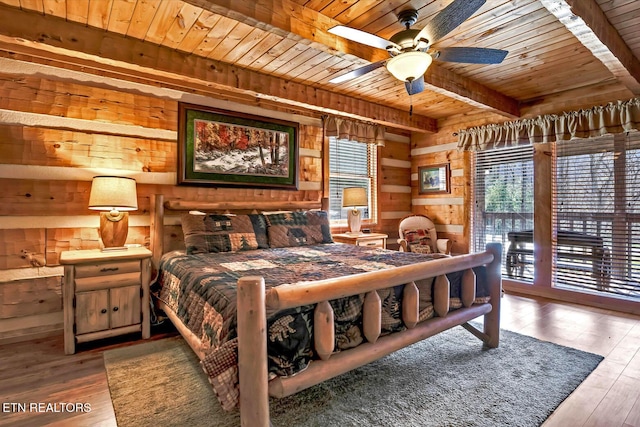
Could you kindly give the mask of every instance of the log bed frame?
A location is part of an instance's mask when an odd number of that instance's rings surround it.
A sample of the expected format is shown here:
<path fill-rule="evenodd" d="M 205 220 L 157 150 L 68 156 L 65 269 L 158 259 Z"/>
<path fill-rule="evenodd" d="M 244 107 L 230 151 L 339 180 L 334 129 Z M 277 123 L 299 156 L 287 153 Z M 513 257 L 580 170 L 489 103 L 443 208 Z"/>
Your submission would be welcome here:
<path fill-rule="evenodd" d="M 462 326 L 489 347 L 497 347 L 499 343 L 501 284 L 501 260 L 502 248 L 501 244 L 487 244 L 486 251 L 434 260 L 391 269 L 295 285 L 275 287 L 266 292 L 264 278 L 256 276 L 239 278 L 237 295 L 238 359 L 241 425 L 248 427 L 269 427 L 269 396 L 285 397 L 378 359 L 400 349 L 458 325 Z M 277 377 L 269 381 L 267 369 L 267 310 L 278 310 L 316 303 L 314 314 L 314 346 L 320 358 L 309 365 L 307 369 L 291 377 Z M 164 251 L 164 226 L 165 210 L 181 212 L 192 210 L 227 213 L 242 213 L 281 210 L 328 209 L 328 201 L 252 202 L 249 210 L 246 203 L 228 202 L 217 203 L 175 200 L 164 202 L 163 195 L 155 195 L 151 201 L 151 246 L 156 269 Z M 334 320 L 330 300 L 357 294 L 365 294 L 363 310 L 363 330 L 366 342 L 354 348 L 334 353 Z M 381 302 L 376 290 L 386 288 L 406 284 L 403 293 L 402 319 L 408 329 L 380 337 Z M 414 281 L 434 277 L 433 303 L 436 316 L 418 324 L 419 291 Z M 472 267 L 486 265 L 490 292 L 490 303 L 474 304 L 476 279 Z M 449 282 L 445 273 L 463 271 L 461 295 L 463 307 L 449 312 Z M 204 356 L 198 346 L 199 340 L 172 312 L 160 302 L 160 306 L 201 360 Z M 484 315 L 483 330 L 479 330 L 466 322 Z"/>

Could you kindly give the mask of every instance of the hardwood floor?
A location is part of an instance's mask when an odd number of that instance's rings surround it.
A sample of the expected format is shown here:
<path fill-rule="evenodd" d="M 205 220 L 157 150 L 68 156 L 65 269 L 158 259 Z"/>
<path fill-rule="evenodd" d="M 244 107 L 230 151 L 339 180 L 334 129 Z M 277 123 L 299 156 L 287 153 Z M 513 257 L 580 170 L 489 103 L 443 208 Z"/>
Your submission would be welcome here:
<path fill-rule="evenodd" d="M 575 305 L 553 302 L 549 300 L 507 295 L 503 300 L 501 327 L 523 334 L 601 355 L 605 358 L 592 374 L 562 403 L 543 425 L 547 427 L 601 426 L 605 427 L 640 427 L 640 317 L 606 310 Z"/>
<path fill-rule="evenodd" d="M 0 426 L 56 426 L 91 427 L 96 426 L 113 427 L 117 426 L 109 392 L 103 358 L 103 352 L 108 349 L 134 344 L 142 341 L 138 334 L 127 337 L 118 337 L 79 345 L 74 355 L 64 355 L 63 334 L 59 336 L 0 346 Z M 151 339 L 158 339 L 177 334 L 170 325 L 154 328 Z M 79 410 L 67 411 L 67 406 L 61 403 L 88 404 L 89 408 L 82 406 Z M 52 403 L 52 407 L 31 406 L 40 403 Z M 25 411 L 16 404 L 26 405 Z"/>
<path fill-rule="evenodd" d="M 543 425 L 552 426 L 572 427 L 577 426 L 640 427 L 640 317 L 592 308 L 560 303 L 544 299 L 507 295 L 503 299 L 502 328 L 602 355 L 606 358 L 600 365 L 555 412 Z M 64 356 L 61 336 L 0 346 L 0 426 L 116 426 L 107 383 L 102 354 L 105 349 L 137 343 L 118 339 L 83 345 L 75 355 Z M 159 339 L 175 333 L 168 326 L 154 329 L 152 339 Z M 88 404 L 91 408 L 81 407 L 79 411 L 67 412 L 67 406 L 60 403 Z M 26 404 L 26 411 L 21 412 L 19 404 Z M 43 403 L 42 408 L 30 405 Z"/>

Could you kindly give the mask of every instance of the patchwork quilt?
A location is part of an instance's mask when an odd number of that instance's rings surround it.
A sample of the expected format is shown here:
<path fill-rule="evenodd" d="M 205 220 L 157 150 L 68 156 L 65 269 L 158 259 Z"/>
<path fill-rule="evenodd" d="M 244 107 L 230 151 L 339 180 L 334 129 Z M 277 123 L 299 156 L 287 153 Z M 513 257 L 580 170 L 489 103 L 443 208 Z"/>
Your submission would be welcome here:
<path fill-rule="evenodd" d="M 223 407 L 227 410 L 234 408 L 238 403 L 236 285 L 241 276 L 256 275 L 264 277 L 267 289 L 283 284 L 293 284 L 397 267 L 442 257 L 438 254 L 424 254 L 400 252 L 342 244 L 329 243 L 309 246 L 262 249 L 238 252 L 186 254 L 181 250 L 165 254 L 160 262 L 159 297 L 200 341 L 201 349 L 205 356 L 201 363 Z M 270 375 L 288 376 L 304 370 L 315 357 L 313 346 L 313 305 L 267 313 L 268 321 L 267 342 Z M 347 349 L 363 343 L 362 322 L 363 294 L 329 302 L 334 310 L 336 333 L 336 351 Z M 402 285 L 379 291 L 383 309 L 382 322 L 383 334 L 405 329 L 401 319 Z M 420 292 L 420 322 L 434 316 L 432 302 L 432 278 L 416 283 Z M 451 285 L 451 309 L 460 308 L 460 284 L 462 273 L 448 274 Z M 485 268 L 475 268 L 478 279 L 477 302 L 489 301 Z"/>

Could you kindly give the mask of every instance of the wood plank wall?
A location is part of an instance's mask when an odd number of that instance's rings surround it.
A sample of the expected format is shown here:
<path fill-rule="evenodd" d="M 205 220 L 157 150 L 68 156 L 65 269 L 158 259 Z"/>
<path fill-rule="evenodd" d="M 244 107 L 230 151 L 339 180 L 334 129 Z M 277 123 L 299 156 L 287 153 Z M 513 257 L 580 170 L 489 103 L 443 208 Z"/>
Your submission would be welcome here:
<path fill-rule="evenodd" d="M 380 148 L 378 152 L 379 163 L 378 174 L 378 207 L 379 217 L 378 224 L 372 231 L 388 234 L 387 247 L 391 249 L 397 249 L 398 227 L 400 220 L 411 213 L 411 169 L 410 136 L 386 140 L 385 146 Z"/>
<path fill-rule="evenodd" d="M 101 173 L 134 177 L 137 183 L 139 209 L 131 214 L 128 243 L 149 244 L 149 195 L 160 192 L 167 197 L 214 201 L 291 200 L 318 200 L 323 194 L 323 136 L 320 118 L 273 110 L 205 96 L 128 82 L 4 58 L 0 60 L 0 140 L 0 296 L 0 343 L 59 333 L 62 328 L 61 269 L 59 257 L 62 250 L 96 248 L 100 245 L 97 230 L 99 221 L 97 213 L 87 209 L 92 177 Z M 176 186 L 178 101 L 300 122 L 299 191 L 270 189 Z M 381 219 L 376 231 L 397 233 L 397 219 L 410 211 L 410 146 L 406 137 L 391 139 L 380 151 L 379 179 Z"/>

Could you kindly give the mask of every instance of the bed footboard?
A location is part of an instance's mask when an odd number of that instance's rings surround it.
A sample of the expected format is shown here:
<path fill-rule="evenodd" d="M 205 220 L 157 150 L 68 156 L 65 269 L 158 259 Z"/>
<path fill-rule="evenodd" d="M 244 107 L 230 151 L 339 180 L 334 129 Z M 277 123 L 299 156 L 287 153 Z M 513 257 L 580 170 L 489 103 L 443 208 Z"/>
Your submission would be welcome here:
<path fill-rule="evenodd" d="M 385 270 L 291 286 L 285 285 L 270 289 L 266 294 L 263 278 L 254 276 L 241 278 L 238 282 L 238 347 L 241 425 L 248 427 L 269 427 L 269 396 L 284 397 L 376 360 L 395 351 L 458 325 L 462 325 L 490 347 L 498 347 L 499 341 L 502 245 L 488 244 L 485 252 L 442 259 Z M 269 383 L 267 374 L 266 329 L 266 309 L 283 309 L 316 303 L 314 318 L 314 343 L 321 360 L 313 361 L 306 370 L 288 378 L 276 378 Z M 333 354 L 333 313 L 328 301 L 355 294 L 365 294 L 363 314 L 363 330 L 368 342 L 352 349 Z M 402 318 L 407 330 L 380 337 L 380 300 L 375 290 L 405 284 Z M 434 277 L 434 310 L 438 316 L 421 323 L 416 323 L 419 297 L 414 281 Z M 445 273 L 464 271 L 461 290 L 462 308 L 449 312 L 449 282 Z M 486 265 L 490 302 L 483 304 L 474 304 L 476 280 L 472 267 Z M 484 314 L 484 324 L 482 332 L 466 322 Z"/>

